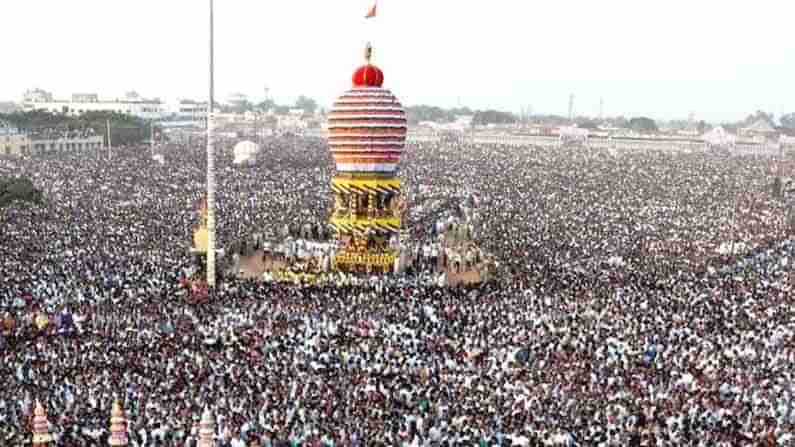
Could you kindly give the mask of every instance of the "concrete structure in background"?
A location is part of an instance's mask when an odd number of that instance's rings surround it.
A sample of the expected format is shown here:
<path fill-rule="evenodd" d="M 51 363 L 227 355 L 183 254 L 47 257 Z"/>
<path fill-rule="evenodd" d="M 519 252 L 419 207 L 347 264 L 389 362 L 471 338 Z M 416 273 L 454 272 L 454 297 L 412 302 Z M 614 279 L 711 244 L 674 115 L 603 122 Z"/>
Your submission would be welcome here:
<path fill-rule="evenodd" d="M 67 132 L 52 130 L 43 130 L 25 133 L 7 123 L 0 121 L 0 156 L 13 157 L 18 157 L 51 153 L 76 152 L 101 149 L 104 145 L 104 136 L 94 134 L 92 130 Z"/>
<path fill-rule="evenodd" d="M 54 99 L 53 95 L 45 90 L 35 89 L 24 92 L 21 110 L 25 111 L 42 110 L 55 113 L 77 116 L 85 112 L 104 111 L 130 115 L 146 120 L 156 121 L 164 128 L 173 129 L 196 128 L 207 128 L 208 102 L 182 99 L 171 102 L 164 102 L 159 99 L 145 99 L 133 91 L 127 93 L 123 99 L 103 100 L 96 93 L 74 93 L 69 100 Z M 221 127 L 226 126 L 245 126 L 295 132 L 318 129 L 325 123 L 325 118 L 321 113 L 309 114 L 300 109 L 291 109 L 283 114 L 276 114 L 272 110 L 268 112 L 222 113 L 216 107 L 215 114 L 216 124 Z M 232 101 L 241 101 L 245 99 L 241 94 L 232 96 Z"/>
<path fill-rule="evenodd" d="M 180 120 L 186 120 L 206 123 L 208 108 L 207 102 L 199 102 L 186 99 L 182 99 L 175 104 L 167 111 L 170 115 Z"/>
<path fill-rule="evenodd" d="M 94 103 L 99 102 L 99 98 L 97 94 L 93 93 L 86 93 L 82 94 L 72 94 L 72 102 L 79 103 Z"/>
<path fill-rule="evenodd" d="M 22 107 L 24 111 L 42 110 L 69 115 L 76 116 L 86 112 L 113 112 L 130 115 L 149 120 L 160 120 L 167 112 L 166 107 L 158 98 L 152 99 L 145 99 L 133 91 L 126 94 L 124 99 L 101 100 L 97 94 L 91 93 L 74 94 L 70 100 L 55 100 L 52 94 L 43 90 L 37 89 L 24 92 Z"/>
<path fill-rule="evenodd" d="M 769 123 L 763 119 L 759 119 L 747 127 L 738 129 L 738 136 L 741 137 L 748 138 L 757 143 L 763 143 L 769 140 L 773 140 L 778 138 L 778 131 Z"/>
<path fill-rule="evenodd" d="M 5 156 L 7 157 L 27 155 L 30 151 L 30 141 L 26 135 L 8 123 L 0 120 L 0 156 Z"/>
<path fill-rule="evenodd" d="M 29 137 L 30 145 L 32 149 L 32 154 L 37 155 L 51 153 L 80 152 L 90 150 L 95 151 L 104 147 L 104 137 L 101 135 L 92 135 L 82 134 L 84 135 L 65 136 L 48 138 L 46 137 Z"/>
<path fill-rule="evenodd" d="M 208 105 L 207 102 L 202 102 L 186 99 L 181 99 L 167 105 L 161 119 L 159 120 L 162 127 L 168 129 L 191 128 L 206 128 L 207 122 Z"/>
<path fill-rule="evenodd" d="M 26 91 L 23 95 L 23 103 L 45 103 L 54 101 L 52 94 L 48 92 L 41 89 L 35 89 Z"/>

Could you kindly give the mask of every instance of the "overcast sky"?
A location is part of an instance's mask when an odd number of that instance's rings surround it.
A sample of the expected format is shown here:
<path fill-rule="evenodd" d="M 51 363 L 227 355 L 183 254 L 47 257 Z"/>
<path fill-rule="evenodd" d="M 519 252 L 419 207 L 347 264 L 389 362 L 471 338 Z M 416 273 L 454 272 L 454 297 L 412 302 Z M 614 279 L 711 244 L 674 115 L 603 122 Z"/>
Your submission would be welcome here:
<path fill-rule="evenodd" d="M 795 110 L 795 38 L 795 2 L 787 0 L 724 1 L 702 0 L 598 0 L 379 0 L 377 19 L 363 20 L 372 0 L 216 0 L 216 98 L 222 100 L 239 91 L 261 101 L 266 85 L 277 102 L 292 102 L 298 94 L 308 94 L 326 105 L 349 86 L 351 73 L 361 61 L 364 42 L 373 40 L 375 61 L 385 72 L 385 86 L 393 90 L 405 104 L 462 105 L 517 111 L 529 105 L 535 113 L 567 114 L 569 93 L 575 93 L 575 113 L 598 114 L 600 98 L 604 99 L 604 115 L 648 115 L 658 118 L 686 117 L 692 110 L 700 120 L 736 120 L 759 108 L 778 115 Z M 0 100 L 19 100 L 26 89 L 40 87 L 62 98 L 77 92 L 95 92 L 104 98 L 120 96 L 132 89 L 147 97 L 205 99 L 207 95 L 208 25 L 208 0 L 6 0 L 1 2 Z"/>

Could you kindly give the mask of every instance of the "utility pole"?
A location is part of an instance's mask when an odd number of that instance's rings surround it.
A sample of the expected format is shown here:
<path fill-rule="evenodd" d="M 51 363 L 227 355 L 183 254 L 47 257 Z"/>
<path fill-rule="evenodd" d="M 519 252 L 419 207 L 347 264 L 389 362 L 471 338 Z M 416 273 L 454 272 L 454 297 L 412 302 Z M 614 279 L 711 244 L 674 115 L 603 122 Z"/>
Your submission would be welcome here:
<path fill-rule="evenodd" d="M 255 140 L 258 146 L 261 144 L 260 131 L 261 133 L 260 123 L 261 115 L 261 111 L 260 111 L 256 113 L 255 118 Z"/>
<path fill-rule="evenodd" d="M 214 43 L 214 4 L 213 0 L 209 0 L 210 14 L 209 70 L 209 97 L 207 121 L 207 195 L 206 199 L 207 207 L 207 221 L 208 239 L 206 265 L 207 283 L 209 287 L 214 288 L 216 283 L 215 266 L 215 259 L 216 251 L 215 247 L 216 239 L 215 216 L 215 170 L 214 147 Z"/>
<path fill-rule="evenodd" d="M 110 120 L 108 119 L 106 120 L 107 132 L 108 153 L 108 158 L 111 159 L 112 155 L 112 149 L 111 151 L 112 146 L 111 137 L 111 133 Z"/>
<path fill-rule="evenodd" d="M 603 109 L 604 103 L 602 98 L 600 98 L 599 111 L 599 120 L 600 122 L 603 121 L 604 116 L 603 113 Z"/>
<path fill-rule="evenodd" d="M 574 116 L 574 99 L 575 97 L 573 93 L 571 93 L 569 98 L 568 115 L 569 121 L 573 122 Z"/>

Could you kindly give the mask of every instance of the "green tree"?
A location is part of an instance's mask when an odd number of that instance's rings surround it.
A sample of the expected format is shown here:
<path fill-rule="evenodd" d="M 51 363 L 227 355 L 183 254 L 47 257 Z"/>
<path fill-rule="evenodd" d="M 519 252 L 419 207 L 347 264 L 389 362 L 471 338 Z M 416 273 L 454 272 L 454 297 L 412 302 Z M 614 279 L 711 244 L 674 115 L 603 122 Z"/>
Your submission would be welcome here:
<path fill-rule="evenodd" d="M 781 126 L 790 129 L 795 129 L 795 113 L 791 113 L 783 115 L 780 118 L 780 122 Z"/>
<path fill-rule="evenodd" d="M 637 132 L 643 133 L 650 132 L 654 132 L 659 131 L 655 121 L 653 119 L 646 117 L 636 117 L 629 120 L 628 127 L 633 130 Z"/>
<path fill-rule="evenodd" d="M 273 100 L 269 98 L 257 104 L 257 108 L 258 108 L 264 111 L 268 111 L 277 107 L 277 105 L 274 100 Z"/>
<path fill-rule="evenodd" d="M 665 127 L 675 131 L 682 130 L 690 130 L 692 122 L 688 120 L 684 120 L 678 119 L 680 120 L 671 120 L 667 122 Z"/>
<path fill-rule="evenodd" d="M 734 122 L 724 122 L 726 123 L 721 123 L 720 126 L 721 127 L 727 132 L 736 134 L 738 132 L 739 126 L 740 123 Z"/>
<path fill-rule="evenodd" d="M 493 110 L 486 110 L 484 111 L 479 111 L 474 114 L 473 121 L 473 125 L 484 125 L 493 124 L 500 125 L 513 124 L 518 121 L 516 116 L 508 112 Z"/>
<path fill-rule="evenodd" d="M 26 177 L 18 177 L 6 178 L 0 177 L 0 208 L 4 208 L 14 202 L 19 201 L 28 202 L 36 204 L 41 204 L 43 200 L 43 196 L 41 191 L 36 189 L 30 179 Z"/>
<path fill-rule="evenodd" d="M 532 123 L 545 126 L 559 126 L 568 125 L 569 120 L 565 117 L 557 115 L 533 115 L 531 119 Z"/>
<path fill-rule="evenodd" d="M 455 116 L 464 115 L 474 115 L 474 111 L 468 107 L 460 107 L 458 108 L 454 108 L 449 111 Z"/>
<path fill-rule="evenodd" d="M 598 129 L 598 123 L 594 120 L 586 118 L 581 118 L 577 119 L 577 127 L 585 129 L 592 129 L 590 130 Z"/>
<path fill-rule="evenodd" d="M 17 112 L 5 115 L 0 114 L 0 120 L 4 120 L 25 131 L 34 133 L 41 130 L 55 129 L 60 130 L 77 130 L 92 129 L 96 135 L 107 135 L 107 122 L 110 121 L 112 141 L 114 145 L 121 145 L 138 144 L 149 139 L 149 125 L 147 121 L 131 115 L 106 111 L 94 111 L 86 112 L 78 116 L 63 115 L 40 110 L 25 112 Z"/>
<path fill-rule="evenodd" d="M 288 113 L 290 109 L 290 107 L 286 105 L 279 105 L 277 104 L 274 108 L 274 113 L 282 115 Z"/>
<path fill-rule="evenodd" d="M 295 108 L 303 110 L 305 114 L 310 114 L 314 113 L 317 108 L 317 102 L 313 99 L 303 95 L 300 95 L 297 99 L 295 103 Z"/>
<path fill-rule="evenodd" d="M 243 113 L 253 111 L 255 107 L 253 103 L 247 100 L 242 100 L 236 102 L 229 107 L 229 111 L 233 113 Z"/>
<path fill-rule="evenodd" d="M 619 116 L 617 117 L 609 118 L 605 120 L 608 124 L 610 126 L 620 128 L 627 128 L 629 125 L 629 121 L 623 116 Z"/>
<path fill-rule="evenodd" d="M 243 113 L 254 110 L 254 104 L 250 101 L 248 96 L 244 94 L 240 93 L 234 93 L 230 96 L 228 105 L 222 107 L 222 111 L 226 113 Z"/>
<path fill-rule="evenodd" d="M 747 127 L 751 125 L 760 120 L 762 120 L 766 122 L 772 126 L 774 126 L 774 116 L 772 113 L 768 113 L 761 110 L 757 110 L 754 114 L 748 115 L 742 123 L 742 127 Z"/>
<path fill-rule="evenodd" d="M 424 121 L 430 121 L 438 123 L 449 123 L 454 121 L 456 114 L 451 110 L 446 110 L 436 106 L 420 105 L 406 107 L 407 120 L 410 124 L 414 125 Z"/>

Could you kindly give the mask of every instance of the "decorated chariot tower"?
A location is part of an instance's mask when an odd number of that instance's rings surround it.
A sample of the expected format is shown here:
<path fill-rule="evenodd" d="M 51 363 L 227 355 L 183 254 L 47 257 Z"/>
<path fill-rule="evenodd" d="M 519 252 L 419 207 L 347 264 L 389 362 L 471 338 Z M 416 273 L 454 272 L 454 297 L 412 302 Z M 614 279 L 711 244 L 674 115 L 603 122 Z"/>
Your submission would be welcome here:
<path fill-rule="evenodd" d="M 387 273 L 392 271 L 399 253 L 395 240 L 401 226 L 401 214 L 405 208 L 401 195 L 401 183 L 397 176 L 399 161 L 405 145 L 407 126 L 405 111 L 395 95 L 383 87 L 384 73 L 371 63 L 372 47 L 368 44 L 365 51 L 365 64 L 354 71 L 351 89 L 338 98 L 328 116 L 328 144 L 335 163 L 336 173 L 331 182 L 334 203 L 330 223 L 335 232 L 339 245 L 332 263 L 335 270 L 347 272 Z"/>

